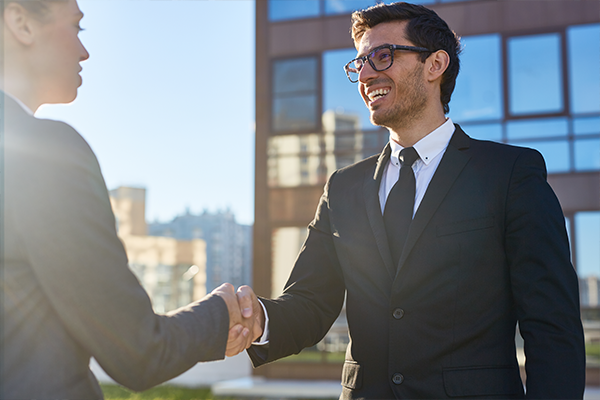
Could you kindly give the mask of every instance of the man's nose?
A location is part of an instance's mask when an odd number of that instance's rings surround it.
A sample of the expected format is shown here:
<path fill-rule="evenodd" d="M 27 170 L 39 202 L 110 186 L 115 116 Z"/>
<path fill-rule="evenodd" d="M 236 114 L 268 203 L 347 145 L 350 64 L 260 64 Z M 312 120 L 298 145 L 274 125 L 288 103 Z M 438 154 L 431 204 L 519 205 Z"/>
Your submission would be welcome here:
<path fill-rule="evenodd" d="M 363 66 L 359 72 L 358 78 L 359 82 L 364 83 L 368 81 L 370 79 L 377 76 L 377 71 L 375 71 L 369 62 L 364 62 Z"/>

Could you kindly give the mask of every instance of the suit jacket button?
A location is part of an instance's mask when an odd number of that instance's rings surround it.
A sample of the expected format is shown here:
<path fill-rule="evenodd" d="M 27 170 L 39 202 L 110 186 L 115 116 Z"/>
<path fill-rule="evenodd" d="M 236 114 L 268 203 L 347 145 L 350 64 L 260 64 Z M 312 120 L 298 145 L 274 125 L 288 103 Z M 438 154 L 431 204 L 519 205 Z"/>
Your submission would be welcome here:
<path fill-rule="evenodd" d="M 404 314 L 404 310 L 400 308 L 396 308 L 393 312 L 393 317 L 398 320 L 402 318 L 403 318 Z"/>
<path fill-rule="evenodd" d="M 404 379 L 403 375 L 399 373 L 395 373 L 392 377 L 392 382 L 397 385 L 399 385 L 403 383 Z"/>

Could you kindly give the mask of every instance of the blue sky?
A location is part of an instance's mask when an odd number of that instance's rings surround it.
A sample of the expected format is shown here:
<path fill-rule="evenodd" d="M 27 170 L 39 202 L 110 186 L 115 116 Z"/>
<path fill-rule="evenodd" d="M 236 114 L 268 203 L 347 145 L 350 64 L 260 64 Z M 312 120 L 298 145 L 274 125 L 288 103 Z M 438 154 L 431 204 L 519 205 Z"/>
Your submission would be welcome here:
<path fill-rule="evenodd" d="M 146 218 L 150 221 L 171 219 L 189 208 L 194 213 L 231 208 L 240 223 L 252 223 L 254 204 L 254 1 L 247 0 L 78 0 L 79 5 L 85 16 L 81 24 L 85 31 L 79 36 L 90 53 L 90 59 L 83 63 L 83 84 L 75 101 L 67 105 L 46 105 L 39 109 L 35 116 L 61 120 L 71 124 L 89 143 L 97 156 L 109 190 L 122 185 L 147 188 Z"/>

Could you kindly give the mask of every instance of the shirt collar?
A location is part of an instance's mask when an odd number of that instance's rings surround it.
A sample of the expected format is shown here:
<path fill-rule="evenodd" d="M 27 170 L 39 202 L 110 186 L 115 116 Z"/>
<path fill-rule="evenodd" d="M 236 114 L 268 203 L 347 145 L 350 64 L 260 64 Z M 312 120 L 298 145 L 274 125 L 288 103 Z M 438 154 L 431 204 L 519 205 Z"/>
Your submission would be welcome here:
<path fill-rule="evenodd" d="M 451 119 L 447 117 L 447 120 L 440 126 L 420 140 L 413 146 L 419 155 L 420 159 L 424 164 L 428 165 L 432 159 L 445 150 L 455 130 L 455 127 Z M 398 156 L 403 147 L 392 139 L 390 135 L 391 157 L 390 161 L 395 165 L 399 166 Z"/>

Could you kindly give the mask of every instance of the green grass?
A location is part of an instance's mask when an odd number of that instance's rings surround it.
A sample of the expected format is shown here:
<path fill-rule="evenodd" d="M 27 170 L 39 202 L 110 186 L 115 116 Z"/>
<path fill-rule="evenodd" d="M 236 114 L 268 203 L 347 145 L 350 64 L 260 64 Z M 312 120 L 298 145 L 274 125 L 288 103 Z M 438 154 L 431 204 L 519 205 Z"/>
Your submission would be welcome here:
<path fill-rule="evenodd" d="M 600 344 L 593 344 L 587 343 L 585 348 L 586 352 L 586 355 L 589 356 L 600 358 Z"/>
<path fill-rule="evenodd" d="M 192 389 L 166 385 L 159 386 L 140 393 L 133 392 L 119 385 L 101 384 L 102 389 L 106 400 L 209 400 L 216 399 L 212 394 L 210 388 L 204 388 Z"/>
<path fill-rule="evenodd" d="M 118 385 L 104 384 L 100 384 L 106 400 L 238 400 L 237 398 L 227 397 L 213 396 L 209 388 L 205 388 L 191 389 L 167 385 L 162 385 L 140 393 L 135 393 Z M 244 399 L 247 400 L 268 400 L 263 398 Z M 334 399 L 320 399 L 323 400 L 336 400 Z"/>

